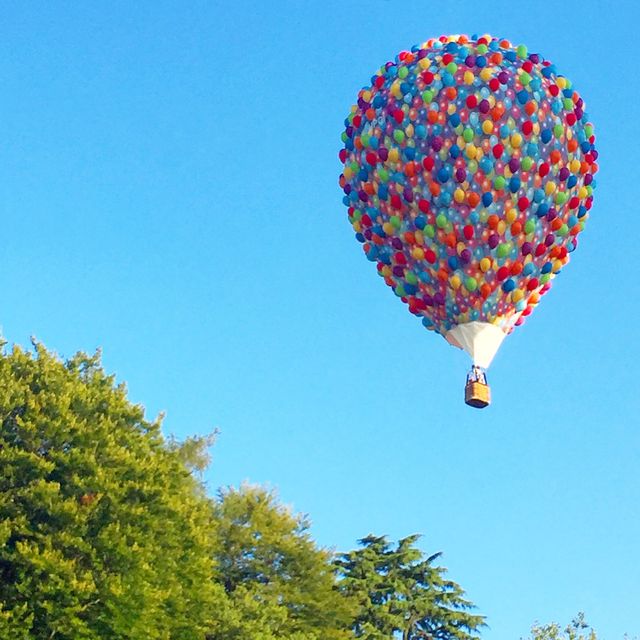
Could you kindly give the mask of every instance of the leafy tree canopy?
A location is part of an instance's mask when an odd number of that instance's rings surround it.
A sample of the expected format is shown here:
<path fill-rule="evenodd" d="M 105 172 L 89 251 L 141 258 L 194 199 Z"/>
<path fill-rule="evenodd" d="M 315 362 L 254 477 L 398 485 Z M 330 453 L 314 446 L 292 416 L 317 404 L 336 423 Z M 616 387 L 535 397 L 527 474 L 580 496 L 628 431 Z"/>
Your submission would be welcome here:
<path fill-rule="evenodd" d="M 212 626 L 212 612 L 224 607 L 224 590 L 211 579 L 214 523 L 205 493 L 184 464 L 178 447 L 167 447 L 162 437 L 159 423 L 145 420 L 142 408 L 128 402 L 125 389 L 102 371 L 98 357 L 79 355 L 64 363 L 37 344 L 35 356 L 17 348 L 0 358 L 0 637 L 57 640 L 85 640 L 97 638 L 201 639 Z"/>
<path fill-rule="evenodd" d="M 534 624 L 531 630 L 531 634 L 529 640 L 597 640 L 597 636 L 594 630 L 586 623 L 584 613 L 579 613 L 571 622 L 570 624 L 564 627 L 556 623 L 552 623 L 544 625 Z"/>
<path fill-rule="evenodd" d="M 294 640 L 340 640 L 353 637 L 349 629 L 352 616 L 352 605 L 336 588 L 335 571 L 331 563 L 331 555 L 327 550 L 318 549 L 309 534 L 307 519 L 278 504 L 273 494 L 261 488 L 246 486 L 239 490 L 229 489 L 221 492 L 216 503 L 215 515 L 218 529 L 218 542 L 215 552 L 215 578 L 223 585 L 237 614 L 235 623 L 227 626 L 216 639 L 225 640 L 252 638 L 258 628 L 261 634 L 258 638 L 290 638 Z"/>

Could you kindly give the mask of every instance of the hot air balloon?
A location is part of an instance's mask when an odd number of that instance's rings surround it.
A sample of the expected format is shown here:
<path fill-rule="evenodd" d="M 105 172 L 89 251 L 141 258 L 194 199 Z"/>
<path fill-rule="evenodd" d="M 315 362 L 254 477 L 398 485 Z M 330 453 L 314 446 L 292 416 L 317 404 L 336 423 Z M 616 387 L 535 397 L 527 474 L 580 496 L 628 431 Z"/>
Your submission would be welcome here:
<path fill-rule="evenodd" d="M 473 363 L 465 389 L 465 402 L 474 407 L 485 407 L 491 401 L 485 373 L 506 335 L 524 322 L 566 263 L 590 214 L 597 166 L 594 132 L 581 97 L 555 66 L 540 55 L 492 36 L 453 35 L 432 39 L 399 54 L 375 72 L 369 85 L 361 89 L 345 123 L 339 160 L 345 165 L 339 179 L 350 221 L 368 259 L 376 264 L 378 273 L 424 325 L 470 355 Z"/>

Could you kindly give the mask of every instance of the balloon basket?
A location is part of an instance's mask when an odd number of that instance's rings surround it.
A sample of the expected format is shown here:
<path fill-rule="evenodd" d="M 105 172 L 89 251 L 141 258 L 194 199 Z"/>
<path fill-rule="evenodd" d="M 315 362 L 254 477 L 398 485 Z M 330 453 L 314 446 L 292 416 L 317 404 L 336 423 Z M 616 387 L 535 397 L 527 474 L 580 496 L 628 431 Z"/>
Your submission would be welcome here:
<path fill-rule="evenodd" d="M 487 383 L 485 374 L 480 368 L 474 366 L 468 375 L 465 387 L 465 403 L 470 406 L 476 408 L 486 408 L 490 403 L 491 399 L 490 388 Z"/>

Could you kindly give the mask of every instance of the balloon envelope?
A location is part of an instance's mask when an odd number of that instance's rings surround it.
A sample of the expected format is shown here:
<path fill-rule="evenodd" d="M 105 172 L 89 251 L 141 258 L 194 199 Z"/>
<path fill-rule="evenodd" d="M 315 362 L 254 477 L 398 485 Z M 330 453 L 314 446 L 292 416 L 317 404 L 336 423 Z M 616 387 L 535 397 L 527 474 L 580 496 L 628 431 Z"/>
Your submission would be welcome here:
<path fill-rule="evenodd" d="M 340 180 L 349 219 L 368 259 L 376 264 L 378 273 L 427 328 L 445 336 L 451 343 L 468 351 L 478 365 L 487 367 L 505 335 L 529 315 L 568 260 L 591 210 L 597 156 L 594 133 L 582 98 L 548 60 L 520 46 L 489 36 L 443 36 L 406 51 L 381 67 L 361 91 L 345 122 L 340 158 L 344 165 Z"/>

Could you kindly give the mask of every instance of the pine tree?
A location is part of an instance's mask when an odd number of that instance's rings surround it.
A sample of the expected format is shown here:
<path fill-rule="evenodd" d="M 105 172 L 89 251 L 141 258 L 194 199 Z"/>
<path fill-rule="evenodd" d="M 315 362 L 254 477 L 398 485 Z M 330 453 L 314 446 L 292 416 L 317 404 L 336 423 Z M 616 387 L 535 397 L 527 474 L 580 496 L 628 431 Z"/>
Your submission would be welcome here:
<path fill-rule="evenodd" d="M 401 539 L 395 549 L 385 536 L 369 536 L 359 541 L 362 548 L 340 555 L 336 562 L 341 575 L 340 588 L 344 595 L 357 601 L 359 608 L 353 622 L 353 629 L 356 637 L 368 640 L 388 640 L 395 637 L 401 637 L 405 640 L 473 640 L 484 623 L 484 617 L 469 612 L 475 607 L 464 597 L 464 592 L 458 584 L 445 578 L 446 569 L 433 564 L 442 554 L 437 553 L 425 558 L 422 553 L 415 545 L 420 536 L 414 535 Z"/>

